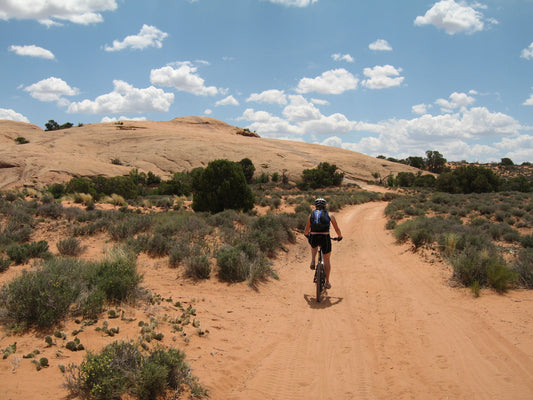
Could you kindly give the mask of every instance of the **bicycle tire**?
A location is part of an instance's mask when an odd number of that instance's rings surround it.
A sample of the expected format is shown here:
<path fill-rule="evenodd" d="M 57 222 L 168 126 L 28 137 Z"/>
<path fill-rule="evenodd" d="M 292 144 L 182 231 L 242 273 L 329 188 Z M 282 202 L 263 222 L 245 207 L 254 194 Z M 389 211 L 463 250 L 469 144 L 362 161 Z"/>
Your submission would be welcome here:
<path fill-rule="evenodd" d="M 323 267 L 321 263 L 318 263 L 317 267 L 316 268 L 316 300 L 317 302 L 321 302 L 322 288 L 322 282 L 323 276 L 322 278 L 323 272 Z"/>

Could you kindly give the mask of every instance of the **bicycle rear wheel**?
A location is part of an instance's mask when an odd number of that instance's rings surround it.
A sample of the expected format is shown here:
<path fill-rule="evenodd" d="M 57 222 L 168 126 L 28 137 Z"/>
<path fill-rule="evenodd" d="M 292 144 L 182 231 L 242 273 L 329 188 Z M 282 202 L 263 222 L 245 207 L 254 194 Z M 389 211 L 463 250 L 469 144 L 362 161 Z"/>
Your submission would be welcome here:
<path fill-rule="evenodd" d="M 317 263 L 316 272 L 316 300 L 317 302 L 321 302 L 322 292 L 324 287 L 325 275 L 324 267 L 322 262 Z"/>

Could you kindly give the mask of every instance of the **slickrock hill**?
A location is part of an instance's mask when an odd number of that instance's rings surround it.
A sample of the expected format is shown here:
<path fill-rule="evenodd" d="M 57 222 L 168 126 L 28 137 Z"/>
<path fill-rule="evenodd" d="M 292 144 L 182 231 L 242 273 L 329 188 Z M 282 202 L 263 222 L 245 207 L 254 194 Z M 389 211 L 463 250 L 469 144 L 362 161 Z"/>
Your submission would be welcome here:
<path fill-rule="evenodd" d="M 349 180 L 367 181 L 374 180 L 373 174 L 378 173 L 381 178 L 403 171 L 418 171 L 410 167 L 339 148 L 301 142 L 262 138 L 250 131 L 207 117 L 183 117 L 167 121 L 125 121 L 121 123 L 98 123 L 54 131 L 44 131 L 36 125 L 11 121 L 0 121 L 0 189 L 27 186 L 41 187 L 56 182 L 68 181 L 72 176 L 111 176 L 126 175 L 133 167 L 145 172 L 151 171 L 164 178 L 170 177 L 173 172 L 187 171 L 197 167 L 206 166 L 210 161 L 221 158 L 238 161 L 244 158 L 250 158 L 256 167 L 256 173 L 281 173 L 285 170 L 291 180 L 298 180 L 303 169 L 314 168 L 321 162 L 336 164 Z M 29 143 L 19 144 L 14 140 L 19 137 L 25 138 Z"/>

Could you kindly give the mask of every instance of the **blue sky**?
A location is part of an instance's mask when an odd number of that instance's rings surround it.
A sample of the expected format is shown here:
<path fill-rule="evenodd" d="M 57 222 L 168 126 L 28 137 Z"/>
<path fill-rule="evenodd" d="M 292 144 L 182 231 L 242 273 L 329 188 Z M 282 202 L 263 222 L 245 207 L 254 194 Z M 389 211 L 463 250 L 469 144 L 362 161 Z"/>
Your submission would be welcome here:
<path fill-rule="evenodd" d="M 29 122 L 43 127 L 50 118 L 59 123 L 87 123 L 134 119 L 165 121 L 189 115 L 208 116 L 255 131 L 263 137 L 304 141 L 345 148 L 373 156 L 382 155 L 394 157 L 425 156 L 426 150 L 437 150 L 449 161 L 492 162 L 508 156 L 516 163 L 533 160 L 533 0 L 428 1 L 424 0 L 149 0 L 0 0 L 0 118 Z"/>

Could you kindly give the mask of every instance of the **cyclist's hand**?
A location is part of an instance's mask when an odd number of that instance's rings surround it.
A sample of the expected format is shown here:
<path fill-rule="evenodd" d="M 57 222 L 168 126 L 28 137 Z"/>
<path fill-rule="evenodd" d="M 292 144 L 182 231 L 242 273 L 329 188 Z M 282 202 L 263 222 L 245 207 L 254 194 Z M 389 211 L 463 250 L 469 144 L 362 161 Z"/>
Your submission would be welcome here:
<path fill-rule="evenodd" d="M 338 236 L 338 241 L 340 241 L 344 238 L 341 236 L 339 238 Z"/>

